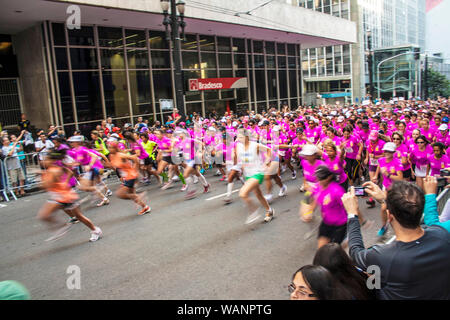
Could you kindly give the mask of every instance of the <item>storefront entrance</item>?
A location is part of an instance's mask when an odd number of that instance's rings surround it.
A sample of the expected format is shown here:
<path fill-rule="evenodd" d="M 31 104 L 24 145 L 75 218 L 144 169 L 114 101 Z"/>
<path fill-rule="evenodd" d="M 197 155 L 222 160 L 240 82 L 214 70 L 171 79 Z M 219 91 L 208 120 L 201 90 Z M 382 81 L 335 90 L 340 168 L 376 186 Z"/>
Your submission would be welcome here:
<path fill-rule="evenodd" d="M 205 101 L 205 115 L 206 117 L 210 117 L 214 115 L 216 115 L 217 118 L 221 118 L 227 111 L 227 107 L 228 107 L 230 111 L 236 112 L 236 100 L 234 99 L 230 99 L 228 100 L 215 100 Z"/>

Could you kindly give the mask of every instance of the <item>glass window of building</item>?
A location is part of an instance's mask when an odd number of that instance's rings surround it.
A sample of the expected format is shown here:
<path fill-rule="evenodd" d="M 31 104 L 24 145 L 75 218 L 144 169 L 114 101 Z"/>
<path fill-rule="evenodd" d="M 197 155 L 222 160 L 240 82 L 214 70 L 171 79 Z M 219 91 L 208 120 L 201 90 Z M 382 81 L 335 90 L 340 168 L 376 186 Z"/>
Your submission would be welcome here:
<path fill-rule="evenodd" d="M 234 52 L 245 53 L 245 39 L 234 38 L 232 39 L 233 45 L 232 51 Z"/>
<path fill-rule="evenodd" d="M 279 89 L 280 99 L 284 99 L 288 97 L 287 77 L 287 73 L 286 70 L 280 70 L 278 71 L 279 79 Z"/>
<path fill-rule="evenodd" d="M 230 44 L 231 39 L 230 38 L 222 37 L 217 37 L 217 39 L 218 51 L 223 52 L 230 52 L 231 50 L 231 46 L 230 48 L 231 42 Z"/>
<path fill-rule="evenodd" d="M 93 46 L 95 45 L 94 40 L 94 34 L 93 27 L 88 26 L 84 26 L 80 29 L 71 29 L 73 30 L 68 29 L 68 33 L 69 43 L 70 45 L 83 46 Z"/>
<path fill-rule="evenodd" d="M 58 78 L 59 95 L 61 104 L 61 109 L 64 123 L 74 123 L 74 117 L 72 101 L 71 97 L 72 97 L 71 93 L 69 77 L 69 72 L 58 72 L 57 76 Z"/>
<path fill-rule="evenodd" d="M 224 78 L 228 78 L 233 77 L 233 71 L 231 70 L 222 70 L 222 68 L 219 72 L 219 77 Z"/>
<path fill-rule="evenodd" d="M 286 56 L 279 56 L 277 57 L 278 63 L 278 68 L 282 68 L 283 69 L 287 67 L 286 60 Z"/>
<path fill-rule="evenodd" d="M 291 69 L 295 69 L 296 67 L 296 58 L 294 57 L 288 57 L 288 67 Z"/>
<path fill-rule="evenodd" d="M 186 106 L 186 114 L 189 115 L 193 114 L 194 112 L 198 114 L 202 115 L 202 104 L 200 103 L 187 103 Z"/>
<path fill-rule="evenodd" d="M 155 100 L 159 102 L 159 99 L 172 99 L 172 82 L 171 73 L 168 69 L 164 71 L 153 71 L 153 79 L 155 95 Z"/>
<path fill-rule="evenodd" d="M 182 50 L 193 50 L 197 51 L 198 50 L 197 37 L 195 34 L 186 34 L 186 39 L 185 41 L 181 41 L 181 46 Z"/>
<path fill-rule="evenodd" d="M 268 55 L 266 56 L 267 62 L 267 68 L 271 68 L 275 69 L 276 68 L 276 64 L 275 57 L 274 55 Z"/>
<path fill-rule="evenodd" d="M 246 55 L 244 54 L 235 54 L 234 57 L 235 68 L 241 69 L 245 69 L 246 67 Z"/>
<path fill-rule="evenodd" d="M 60 70 L 68 70 L 67 49 L 66 51 L 66 48 L 55 48 L 55 54 L 57 69 Z"/>
<path fill-rule="evenodd" d="M 227 89 L 225 90 L 220 90 L 221 95 L 222 99 L 227 99 L 234 98 L 234 89 Z"/>
<path fill-rule="evenodd" d="M 149 67 L 148 54 L 147 50 L 146 50 L 127 49 L 128 68 L 131 69 L 148 69 Z"/>
<path fill-rule="evenodd" d="M 268 83 L 268 96 L 269 100 L 277 99 L 277 77 L 276 70 L 269 70 L 267 71 Z"/>
<path fill-rule="evenodd" d="M 101 64 L 103 69 L 125 69 L 124 56 L 124 54 L 123 49 L 101 49 L 100 52 Z M 93 50 L 94 52 L 94 49 L 81 49 L 84 50 Z"/>
<path fill-rule="evenodd" d="M 103 47 L 123 48 L 123 39 L 122 30 L 121 28 L 99 27 L 98 28 L 99 46 Z"/>
<path fill-rule="evenodd" d="M 219 68 L 232 68 L 231 54 L 227 53 L 219 53 Z"/>
<path fill-rule="evenodd" d="M 263 68 L 265 67 L 264 56 L 265 55 L 254 55 L 254 67 L 260 69 L 258 68 Z"/>
<path fill-rule="evenodd" d="M 95 71 L 88 72 L 72 72 L 73 79 L 75 98 L 78 121 L 80 122 L 104 119 L 102 108 L 99 78 L 99 72 Z"/>
<path fill-rule="evenodd" d="M 165 69 L 170 68 L 171 62 L 170 54 L 169 51 L 165 50 L 151 50 L 151 56 L 152 68 L 155 69 Z"/>
<path fill-rule="evenodd" d="M 287 44 L 288 54 L 288 55 L 293 56 L 295 56 L 296 55 L 295 46 L 294 44 Z"/>
<path fill-rule="evenodd" d="M 65 32 L 65 28 L 64 24 L 60 23 L 52 23 L 53 39 L 54 45 L 59 45 L 64 46 L 66 45 Z"/>
<path fill-rule="evenodd" d="M 202 52 L 201 55 L 201 67 L 204 68 L 216 68 L 216 54 L 214 53 Z"/>
<path fill-rule="evenodd" d="M 157 31 L 149 31 L 149 36 L 150 48 L 155 49 L 168 49 L 168 41 L 166 41 L 166 37 L 165 32 Z"/>
<path fill-rule="evenodd" d="M 215 51 L 215 40 L 214 36 L 212 36 L 200 35 L 200 41 L 199 39 L 200 45 L 200 50 L 203 51 Z"/>
<path fill-rule="evenodd" d="M 129 49 L 129 47 L 146 48 L 146 36 L 145 31 L 141 30 L 127 30 L 129 29 L 125 30 L 125 35 L 126 45 Z"/>
<path fill-rule="evenodd" d="M 71 63 L 72 69 L 77 70 L 81 70 L 98 69 L 98 63 L 96 51 L 95 49 L 75 48 L 71 48 L 70 51 Z M 123 54 L 122 56 L 122 63 L 123 61 Z"/>
<path fill-rule="evenodd" d="M 290 70 L 288 73 L 289 77 L 289 81 L 290 97 L 296 97 L 298 96 L 297 87 L 297 79 L 296 74 L 297 74 L 295 70 Z"/>
<path fill-rule="evenodd" d="M 199 69 L 199 61 L 198 52 L 196 52 L 182 51 L 182 65 L 183 69 Z"/>
<path fill-rule="evenodd" d="M 247 77 L 247 70 L 236 70 L 235 72 L 235 76 L 238 77 Z M 249 84 L 249 89 L 250 87 L 250 82 Z"/>
<path fill-rule="evenodd" d="M 241 89 L 236 89 L 237 101 L 237 103 L 243 103 L 248 102 L 248 93 L 246 88 L 239 88 Z"/>
<path fill-rule="evenodd" d="M 150 71 L 129 71 L 130 90 L 132 110 L 134 115 L 144 114 L 148 114 L 153 113 L 151 101 Z"/>
<path fill-rule="evenodd" d="M 273 42 L 265 42 L 266 54 L 275 54 L 275 43 Z"/>
<path fill-rule="evenodd" d="M 280 55 L 284 55 L 286 54 L 286 50 L 285 45 L 284 43 L 277 43 L 277 54 Z"/>
<path fill-rule="evenodd" d="M 256 100 L 258 101 L 262 101 L 266 100 L 266 92 L 265 87 L 266 89 L 265 78 L 265 71 L 263 70 L 256 70 L 255 73 L 256 94 Z"/>
<path fill-rule="evenodd" d="M 126 75 L 125 71 L 103 71 L 102 74 L 104 91 L 106 111 L 108 118 L 110 116 L 114 118 L 119 117 L 129 116 L 130 114 L 128 102 L 128 93 L 127 86 Z"/>
<path fill-rule="evenodd" d="M 263 42 L 261 41 L 255 41 L 257 40 L 253 41 L 253 52 L 256 53 L 264 53 Z"/>

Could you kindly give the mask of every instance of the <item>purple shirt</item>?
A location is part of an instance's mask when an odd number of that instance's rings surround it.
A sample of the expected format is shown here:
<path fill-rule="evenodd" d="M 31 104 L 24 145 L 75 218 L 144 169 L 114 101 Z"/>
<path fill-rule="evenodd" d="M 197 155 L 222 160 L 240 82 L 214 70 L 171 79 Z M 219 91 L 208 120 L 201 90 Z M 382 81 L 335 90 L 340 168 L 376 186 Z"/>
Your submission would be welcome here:
<path fill-rule="evenodd" d="M 314 175 L 315 171 L 316 168 L 321 165 L 325 165 L 325 163 L 324 162 L 320 160 L 316 160 L 314 164 L 310 164 L 306 159 L 302 159 L 301 164 L 303 168 L 303 172 L 304 178 L 307 182 L 316 183 L 318 182 L 316 176 Z"/>
<path fill-rule="evenodd" d="M 403 166 L 402 166 L 400 161 L 395 157 L 389 162 L 387 162 L 385 157 L 381 157 L 383 158 L 378 159 L 380 170 L 380 174 L 382 169 L 386 169 L 388 174 L 391 174 L 396 175 L 398 171 L 402 171 L 403 170 Z M 392 183 L 392 180 L 388 177 L 384 175 L 383 176 L 383 186 L 388 190 Z"/>
<path fill-rule="evenodd" d="M 325 190 L 320 185 L 316 190 L 314 196 L 317 202 L 321 207 L 323 222 L 328 225 L 341 226 L 347 223 L 347 214 L 341 199 L 345 192 L 345 191 L 339 184 L 335 182 L 331 182 Z"/>

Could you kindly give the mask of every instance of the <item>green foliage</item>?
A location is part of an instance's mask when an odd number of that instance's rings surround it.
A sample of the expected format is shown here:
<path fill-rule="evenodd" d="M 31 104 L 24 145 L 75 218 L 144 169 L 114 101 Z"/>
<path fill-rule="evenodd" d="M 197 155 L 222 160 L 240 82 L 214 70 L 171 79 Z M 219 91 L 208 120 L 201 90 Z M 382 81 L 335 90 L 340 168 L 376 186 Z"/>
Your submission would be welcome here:
<path fill-rule="evenodd" d="M 450 95 L 450 81 L 442 74 L 432 69 L 428 69 L 428 81 L 427 79 L 428 91 L 429 97 L 434 98 L 438 96 L 449 97 Z"/>

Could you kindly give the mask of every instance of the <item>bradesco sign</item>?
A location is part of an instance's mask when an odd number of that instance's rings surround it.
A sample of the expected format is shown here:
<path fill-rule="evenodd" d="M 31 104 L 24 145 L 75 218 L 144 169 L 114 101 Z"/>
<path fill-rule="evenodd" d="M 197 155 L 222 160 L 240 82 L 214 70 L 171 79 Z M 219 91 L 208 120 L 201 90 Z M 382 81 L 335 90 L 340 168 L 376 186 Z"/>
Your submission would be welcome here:
<path fill-rule="evenodd" d="M 189 79 L 189 90 L 192 91 L 215 90 L 224 89 L 247 88 L 248 86 L 247 78 L 236 77 L 238 78 L 218 78 L 196 79 Z"/>

